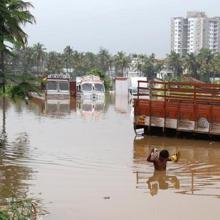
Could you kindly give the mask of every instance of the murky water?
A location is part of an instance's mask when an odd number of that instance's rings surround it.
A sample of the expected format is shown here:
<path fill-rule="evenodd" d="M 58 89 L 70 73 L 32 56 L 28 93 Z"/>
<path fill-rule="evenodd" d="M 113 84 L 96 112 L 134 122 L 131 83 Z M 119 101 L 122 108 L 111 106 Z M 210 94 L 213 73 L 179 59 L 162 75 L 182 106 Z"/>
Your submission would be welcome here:
<path fill-rule="evenodd" d="M 6 101 L 0 103 L 1 108 L 0 115 L 1 122 L 0 175 L 0 203 L 3 204 L 9 197 L 37 197 L 49 213 L 43 218 L 49 220 L 74 219 L 81 220 L 104 220 L 162 219 L 217 219 L 220 214 L 219 204 L 220 200 L 220 142 L 180 139 L 151 136 L 135 137 L 132 122 L 132 109 L 126 97 L 113 97 L 107 96 L 105 102 L 77 102 L 73 100 L 66 102 L 51 101 L 44 103 L 35 100 L 27 105 L 21 102 L 14 103 Z M 146 162 L 146 158 L 153 147 L 166 148 L 172 153 L 179 151 L 181 155 L 179 163 L 169 162 L 166 173 L 154 173 L 152 164 Z M 5 106 L 5 114 L 1 109 Z"/>

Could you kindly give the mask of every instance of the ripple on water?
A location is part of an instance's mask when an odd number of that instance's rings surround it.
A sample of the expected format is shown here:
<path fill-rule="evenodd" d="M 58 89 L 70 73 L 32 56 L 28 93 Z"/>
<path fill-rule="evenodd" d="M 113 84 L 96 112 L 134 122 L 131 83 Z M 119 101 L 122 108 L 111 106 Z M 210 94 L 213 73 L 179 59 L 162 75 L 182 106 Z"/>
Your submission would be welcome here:
<path fill-rule="evenodd" d="M 143 161 L 139 161 L 133 168 L 136 175 L 137 184 L 137 188 L 141 190 L 145 193 L 147 193 L 153 196 L 158 195 L 160 190 L 167 190 L 172 191 L 181 195 L 207 196 L 210 197 L 220 198 L 220 166 L 217 164 L 208 164 L 204 162 L 188 163 L 184 163 L 180 161 L 177 163 L 168 163 L 168 168 L 166 172 L 154 173 L 152 164 L 147 164 Z"/>

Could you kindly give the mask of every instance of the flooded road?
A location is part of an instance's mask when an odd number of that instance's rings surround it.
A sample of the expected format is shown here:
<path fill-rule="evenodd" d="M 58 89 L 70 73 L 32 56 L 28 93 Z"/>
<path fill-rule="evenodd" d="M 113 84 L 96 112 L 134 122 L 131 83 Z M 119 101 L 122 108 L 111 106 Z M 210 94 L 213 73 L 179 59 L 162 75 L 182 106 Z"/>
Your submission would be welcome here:
<path fill-rule="evenodd" d="M 151 136 L 135 137 L 132 121 L 132 109 L 126 97 L 113 97 L 107 96 L 105 103 L 84 101 L 80 102 L 50 101 L 46 103 L 35 100 L 27 105 L 21 102 L 14 103 L 10 102 L 0 103 L 1 124 L 0 175 L 0 201 L 2 205 L 6 199 L 13 196 L 20 197 L 37 197 L 43 206 L 49 213 L 42 219 L 53 220 L 69 219 L 86 220 L 105 220 L 162 219 L 217 219 L 220 214 L 219 204 L 220 200 L 220 142 L 181 139 Z M 169 162 L 166 173 L 154 173 L 153 166 L 145 160 L 147 156 L 153 147 L 168 149 L 171 153 L 180 152 L 181 157 L 177 163 Z M 5 114 L 1 111 L 4 104 Z"/>

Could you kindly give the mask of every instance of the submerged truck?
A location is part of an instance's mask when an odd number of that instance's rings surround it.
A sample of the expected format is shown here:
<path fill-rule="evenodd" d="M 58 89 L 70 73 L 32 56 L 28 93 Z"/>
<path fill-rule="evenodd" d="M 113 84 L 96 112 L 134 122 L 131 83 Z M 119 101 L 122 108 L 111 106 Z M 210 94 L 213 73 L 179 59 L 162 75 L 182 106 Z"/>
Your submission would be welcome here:
<path fill-rule="evenodd" d="M 104 82 L 105 81 L 101 80 L 99 76 L 91 75 L 85 75 L 87 76 L 78 77 L 76 78 L 77 96 L 83 99 L 91 99 L 100 100 L 104 99 L 105 95 L 105 89 Z"/>

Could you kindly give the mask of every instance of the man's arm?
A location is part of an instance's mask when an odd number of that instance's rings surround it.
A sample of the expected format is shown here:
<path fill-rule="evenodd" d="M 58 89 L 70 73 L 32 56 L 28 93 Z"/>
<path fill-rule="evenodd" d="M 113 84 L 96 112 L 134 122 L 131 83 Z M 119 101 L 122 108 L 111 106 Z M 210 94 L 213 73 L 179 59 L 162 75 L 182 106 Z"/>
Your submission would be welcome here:
<path fill-rule="evenodd" d="M 153 162 L 155 161 L 151 159 L 151 153 L 155 150 L 153 149 L 152 149 L 148 157 L 147 156 L 147 161 L 149 162 Z"/>

